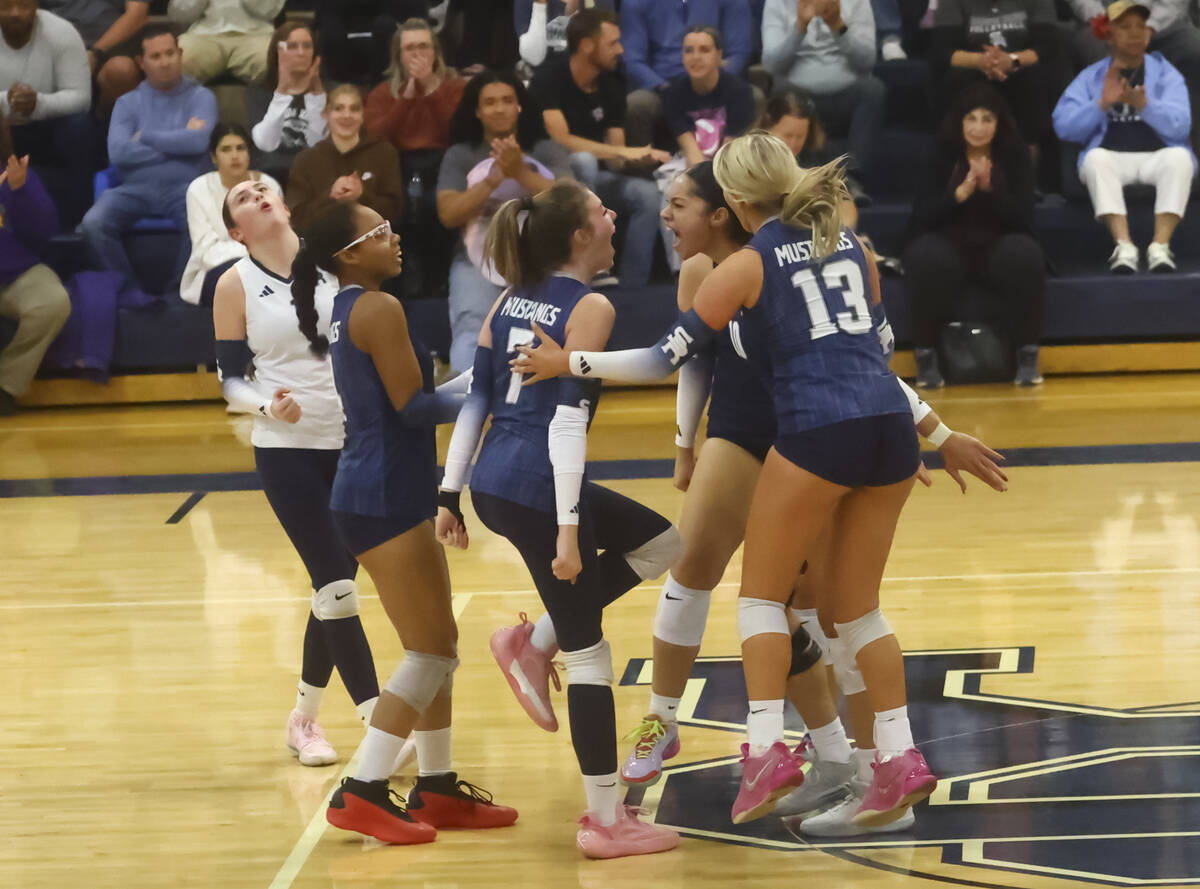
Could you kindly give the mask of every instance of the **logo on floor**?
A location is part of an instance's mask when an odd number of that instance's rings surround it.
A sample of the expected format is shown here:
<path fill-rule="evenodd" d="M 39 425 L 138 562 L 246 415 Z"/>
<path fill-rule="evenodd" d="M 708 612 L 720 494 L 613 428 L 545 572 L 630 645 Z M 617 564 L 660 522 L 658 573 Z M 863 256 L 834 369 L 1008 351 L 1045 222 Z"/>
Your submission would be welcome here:
<path fill-rule="evenodd" d="M 970 886 L 1026 886 L 1032 874 L 1115 885 L 1200 883 L 1200 705 L 1193 703 L 1121 710 L 996 695 L 981 689 L 985 677 L 997 674 L 1033 674 L 1034 649 L 1024 647 L 908 652 L 905 659 L 912 726 L 919 745 L 941 783 L 931 799 L 915 808 L 916 820 L 911 830 L 832 839 L 800 839 L 773 815 L 741 826 L 730 823 L 730 809 L 740 781 L 739 748 L 746 712 L 745 686 L 738 658 L 702 658 L 697 660 L 680 713 L 682 756 L 668 762 L 662 781 L 645 791 L 631 791 L 629 801 L 657 806 L 656 822 L 677 827 L 684 836 L 790 851 L 818 850 L 881 870 L 946 879 L 954 870 L 905 865 L 903 854 L 924 847 L 940 847 L 942 864 L 992 869 L 987 881 L 970 877 Z M 688 734 L 704 729 L 729 732 L 730 757 L 687 763 Z M 652 666 L 643 658 L 628 663 L 621 685 L 648 685 Z"/>

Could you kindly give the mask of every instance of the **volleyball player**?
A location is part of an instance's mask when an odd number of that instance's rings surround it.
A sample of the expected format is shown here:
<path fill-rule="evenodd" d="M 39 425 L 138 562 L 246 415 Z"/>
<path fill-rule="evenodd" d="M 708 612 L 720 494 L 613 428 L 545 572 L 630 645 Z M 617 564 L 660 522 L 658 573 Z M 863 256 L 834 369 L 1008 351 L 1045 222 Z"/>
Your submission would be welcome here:
<path fill-rule="evenodd" d="M 663 760 L 679 753 L 677 711 L 703 635 L 711 592 L 743 538 L 753 487 L 775 434 L 774 409 L 767 383 L 769 373 L 749 360 L 758 351 L 745 324 L 735 320 L 720 333 L 715 348 L 707 350 L 679 369 L 675 486 L 687 491 L 680 523 L 683 551 L 664 584 L 655 621 L 654 664 L 649 711 L 635 731 L 633 748 L 621 769 L 623 782 L 647 786 L 660 778 Z M 663 222 L 676 236 L 675 248 L 683 261 L 679 289 L 680 311 L 690 310 L 695 290 L 713 267 L 744 246 L 749 236 L 732 215 L 707 161 L 680 175 L 668 190 Z M 786 800 L 789 810 L 803 813 L 849 792 L 856 775 L 845 733 L 826 692 L 824 670 L 808 673 L 817 665 L 803 643 L 794 652 L 788 696 L 812 728 L 806 754 L 811 764 L 803 786 Z M 946 468 L 963 484 L 958 469 L 966 469 L 1001 491 L 1006 479 L 993 461 L 999 456 L 971 437 L 957 432 L 940 443 Z M 830 646 L 820 628 L 808 577 L 800 575 L 788 613 L 791 624 L 803 623 L 824 651 Z M 872 721 L 856 725 L 858 769 L 870 775 Z M 912 393 L 918 429 L 934 437 L 941 420 Z M 708 437 L 698 463 L 693 450 L 695 434 L 711 388 Z M 552 652 L 553 636 L 546 636 L 543 666 L 525 664 L 525 673 L 544 677 Z M 912 822 L 908 815 L 887 827 L 902 830 Z M 827 817 L 812 822 L 818 827 L 832 820 Z M 541 709 L 550 710 L 548 694 Z"/>
<path fill-rule="evenodd" d="M 575 182 L 562 182 L 535 196 L 504 203 L 490 224 L 483 251 L 510 286 L 494 304 L 479 334 L 471 393 L 459 417 L 449 447 L 438 518 L 439 537 L 449 539 L 466 535 L 458 500 L 487 415 L 493 419 L 470 478 L 473 505 L 483 525 L 512 542 L 528 568 L 556 632 L 566 670 L 568 709 L 573 744 L 582 775 L 588 805 L 575 841 L 587 857 L 608 858 L 665 851 L 678 844 L 676 832 L 637 820 L 635 812 L 622 804 L 618 776 L 611 652 L 602 630 L 602 608 L 642 581 L 662 575 L 678 551 L 678 535 L 671 523 L 653 511 L 584 478 L 587 432 L 599 398 L 598 381 L 557 380 L 529 387 L 507 366 L 515 345 L 532 341 L 532 324 L 570 348 L 603 349 L 615 318 L 611 304 L 586 283 L 613 263 L 614 215 L 589 191 Z"/>
<path fill-rule="evenodd" d="M 223 394 L 231 406 L 255 416 L 252 437 L 256 468 L 268 502 L 305 566 L 312 584 L 312 602 L 304 637 L 302 666 L 295 708 L 287 719 L 286 744 L 303 765 L 319 766 L 335 762 L 336 754 L 317 723 L 318 708 L 335 665 L 364 723 L 370 720 L 379 692 L 372 656 L 359 615 L 355 560 L 338 539 L 328 505 L 343 437 L 344 417 L 327 358 L 313 355 L 297 329 L 292 300 L 291 264 L 299 246 L 286 205 L 265 183 L 248 181 L 231 188 L 223 206 L 223 218 L 232 238 L 244 244 L 250 253 L 221 276 L 215 289 L 213 311 L 217 361 Z M 317 300 L 326 327 L 334 291 L 332 285 L 320 289 Z M 246 378 L 252 363 L 253 379 Z"/>
<path fill-rule="evenodd" d="M 708 343 L 743 308 L 757 323 L 772 372 L 777 434 L 757 484 L 748 520 L 738 619 L 750 706 L 747 743 L 743 748 L 743 780 L 731 813 L 736 824 L 763 816 L 801 781 L 800 763 L 783 742 L 783 698 L 792 649 L 785 607 L 797 573 L 825 524 L 831 527 L 829 571 L 836 632 L 862 674 L 873 707 L 876 754 L 871 782 L 853 820 L 870 828 L 894 822 L 931 793 L 937 782 L 911 739 L 900 646 L 878 607 L 879 585 L 898 517 L 915 480 L 920 460 L 907 397 L 891 374 L 876 341 L 868 300 L 878 301 L 878 274 L 857 239 L 838 222 L 837 205 L 846 192 L 837 164 L 800 171 L 784 144 L 775 137 L 755 132 L 725 145 L 715 159 L 714 170 L 736 217 L 754 236 L 749 245 L 718 266 L 699 287 L 694 305 L 654 348 L 609 354 L 587 352 L 567 355 L 547 340 L 515 367 L 535 371 L 531 384 L 562 372 L 634 381 L 664 376 Z"/>
<path fill-rule="evenodd" d="M 517 810 L 494 803 L 489 793 L 457 777 L 451 762 L 451 680 L 458 663 L 456 626 L 444 551 L 435 538 L 433 521 L 436 511 L 436 450 L 434 426 L 454 418 L 462 401 L 432 387 L 432 363 L 427 351 L 411 337 L 400 301 L 382 291 L 381 282 L 401 272 L 399 239 L 376 211 L 354 204 L 335 204 L 315 219 L 293 264 L 295 315 L 314 355 L 331 354 L 336 384 L 346 413 L 346 442 L 339 461 L 330 500 L 338 535 L 372 578 L 383 606 L 406 649 L 406 656 L 385 684 L 373 714 L 357 771 L 333 793 L 326 815 L 329 823 L 399 845 L 432 841 L 438 828 L 484 828 L 508 826 L 517 820 Z M 420 773 L 405 808 L 402 798 L 394 800 L 387 780 L 409 733 L 414 736 Z M 334 300 L 328 336 L 320 332 L 321 320 L 315 303 L 321 270 L 336 275 L 340 288 Z"/>

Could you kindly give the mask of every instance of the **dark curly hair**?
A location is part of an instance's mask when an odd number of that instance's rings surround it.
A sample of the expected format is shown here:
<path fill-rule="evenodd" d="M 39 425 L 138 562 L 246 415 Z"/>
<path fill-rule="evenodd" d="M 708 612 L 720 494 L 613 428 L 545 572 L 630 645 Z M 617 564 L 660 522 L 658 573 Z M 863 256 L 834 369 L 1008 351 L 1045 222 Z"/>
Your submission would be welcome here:
<path fill-rule="evenodd" d="M 1024 149 L 1023 140 L 1009 105 L 1001 94 L 989 83 L 975 83 L 956 95 L 942 124 L 941 137 L 944 150 L 957 158 L 965 155 L 966 147 L 963 135 L 963 119 L 972 111 L 978 108 L 986 109 L 996 117 L 997 125 L 991 148 L 992 156 L 1007 156 L 1016 151 Z"/>
<path fill-rule="evenodd" d="M 483 125 L 476 115 L 482 90 L 485 86 L 495 83 L 504 83 L 515 91 L 520 110 L 517 123 L 517 139 L 523 149 L 529 150 L 537 142 L 547 138 L 540 105 L 512 72 L 485 69 L 467 83 L 459 104 L 450 121 L 450 142 L 477 145 L 483 142 Z"/>

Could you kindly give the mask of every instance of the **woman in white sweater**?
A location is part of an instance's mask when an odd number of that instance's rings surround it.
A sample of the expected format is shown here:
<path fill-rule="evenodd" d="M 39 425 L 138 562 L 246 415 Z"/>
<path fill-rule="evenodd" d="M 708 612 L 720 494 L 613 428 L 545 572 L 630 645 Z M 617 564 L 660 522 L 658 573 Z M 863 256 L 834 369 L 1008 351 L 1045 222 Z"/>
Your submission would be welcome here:
<path fill-rule="evenodd" d="M 187 218 L 192 250 L 182 278 L 179 296 L 187 302 L 211 306 L 216 282 L 223 272 L 247 254 L 246 247 L 230 238 L 222 217 L 222 207 L 227 193 L 234 186 L 247 180 L 264 181 L 282 198 L 282 188 L 270 175 L 250 170 L 250 138 L 244 127 L 237 124 L 218 124 L 213 130 L 209 147 L 216 170 L 199 176 L 189 185 L 186 195 Z"/>

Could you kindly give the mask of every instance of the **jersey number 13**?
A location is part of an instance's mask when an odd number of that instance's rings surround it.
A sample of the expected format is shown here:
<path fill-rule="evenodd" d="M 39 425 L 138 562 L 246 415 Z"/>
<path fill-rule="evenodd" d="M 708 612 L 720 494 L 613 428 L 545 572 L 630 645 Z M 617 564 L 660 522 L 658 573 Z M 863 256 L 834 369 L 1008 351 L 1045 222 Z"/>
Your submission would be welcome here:
<path fill-rule="evenodd" d="M 801 269 L 792 275 L 791 284 L 803 294 L 812 325 L 809 333 L 813 341 L 835 333 L 839 330 L 854 335 L 867 333 L 873 329 L 869 307 L 866 300 L 862 270 L 855 260 L 843 259 L 821 266 L 819 278 L 812 268 Z M 839 293 L 846 307 L 846 311 L 839 311 L 831 318 L 826 297 L 836 297 Z"/>

